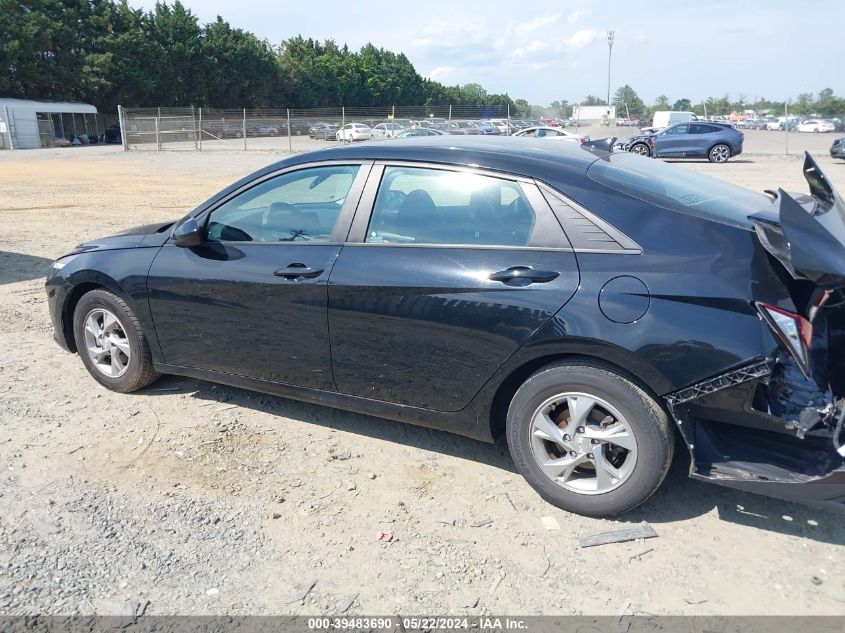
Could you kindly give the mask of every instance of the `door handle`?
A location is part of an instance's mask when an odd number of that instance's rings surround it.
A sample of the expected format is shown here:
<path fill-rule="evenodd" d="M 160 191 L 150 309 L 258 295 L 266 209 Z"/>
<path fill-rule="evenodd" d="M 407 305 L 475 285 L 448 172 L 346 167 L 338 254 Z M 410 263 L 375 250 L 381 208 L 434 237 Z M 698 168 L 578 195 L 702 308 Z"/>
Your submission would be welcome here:
<path fill-rule="evenodd" d="M 547 283 L 557 278 L 561 273 L 554 271 L 549 271 L 535 270 L 529 266 L 514 266 L 502 271 L 495 272 L 489 275 L 489 280 L 502 282 L 507 284 L 511 282 L 528 282 L 523 285 L 533 283 Z"/>
<path fill-rule="evenodd" d="M 273 274 L 289 280 L 293 280 L 301 278 L 314 278 L 320 276 L 325 270 L 321 268 L 311 268 L 301 263 L 292 263 L 287 267 L 276 270 Z"/>

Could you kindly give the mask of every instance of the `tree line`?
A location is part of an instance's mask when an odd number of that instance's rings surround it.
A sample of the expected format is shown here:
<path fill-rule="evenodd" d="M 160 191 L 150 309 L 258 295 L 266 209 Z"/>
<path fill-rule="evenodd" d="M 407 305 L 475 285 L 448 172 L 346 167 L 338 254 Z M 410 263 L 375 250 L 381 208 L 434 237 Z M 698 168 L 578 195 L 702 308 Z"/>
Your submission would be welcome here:
<path fill-rule="evenodd" d="M 611 102 L 616 108 L 617 117 L 622 117 L 628 114 L 632 117 L 649 117 L 658 110 L 692 111 L 699 115 L 717 116 L 750 110 L 760 113 L 767 112 L 774 116 L 779 116 L 788 111 L 789 115 L 831 117 L 845 115 L 845 98 L 836 96 L 831 88 L 822 89 L 817 95 L 810 93 L 801 93 L 796 99 L 787 101 L 774 101 L 763 98 L 750 99 L 741 93 L 734 100 L 727 94 L 720 97 L 709 97 L 703 101 L 694 103 L 689 98 L 680 98 L 674 101 L 665 95 L 659 95 L 653 104 L 647 105 L 630 85 L 625 84 L 615 91 Z M 555 116 L 568 117 L 572 115 L 574 105 L 565 100 L 553 102 L 546 110 Z M 588 94 L 579 104 L 584 106 L 597 105 L 608 105 L 605 99 Z"/>
<path fill-rule="evenodd" d="M 405 55 L 367 44 L 355 52 L 330 40 L 322 42 L 297 36 L 275 45 L 229 23 L 220 17 L 205 25 L 178 0 L 172 4 L 161 2 L 149 11 L 131 8 L 125 0 L 0 0 L 0 96 L 42 100 L 91 102 L 103 111 L 123 106 L 198 106 L 222 108 L 307 108 L 337 106 L 444 105 L 490 105 L 518 107 L 507 94 L 490 94 L 478 84 L 447 86 L 421 76 Z"/>

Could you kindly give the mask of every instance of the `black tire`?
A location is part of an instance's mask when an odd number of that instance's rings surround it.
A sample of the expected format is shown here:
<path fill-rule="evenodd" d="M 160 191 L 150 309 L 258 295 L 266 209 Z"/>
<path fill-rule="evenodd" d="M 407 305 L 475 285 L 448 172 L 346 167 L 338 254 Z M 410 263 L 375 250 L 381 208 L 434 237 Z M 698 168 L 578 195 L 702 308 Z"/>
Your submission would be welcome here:
<path fill-rule="evenodd" d="M 83 363 L 94 379 L 110 390 L 122 393 L 134 392 L 147 386 L 159 378 L 160 374 L 153 368 L 149 344 L 137 318 L 128 305 L 118 296 L 105 290 L 97 289 L 84 294 L 76 305 L 73 317 L 73 329 L 76 346 Z M 118 377 L 110 377 L 101 372 L 87 352 L 84 334 L 86 316 L 98 308 L 107 310 L 116 316 L 128 340 L 131 352 L 125 373 Z"/>
<path fill-rule="evenodd" d="M 666 412 L 640 387 L 607 367 L 587 361 L 571 361 L 546 367 L 534 374 L 519 388 L 511 401 L 507 415 L 507 437 L 510 453 L 518 470 L 543 499 L 562 509 L 586 516 L 605 517 L 620 514 L 641 504 L 657 490 L 665 477 L 671 464 L 674 448 L 673 430 Z M 564 392 L 583 392 L 601 398 L 611 404 L 624 416 L 637 444 L 637 457 L 632 470 L 626 479 L 615 488 L 604 493 L 585 494 L 565 488 L 554 481 L 539 466 L 531 446 L 531 418 L 542 403 Z"/>
<path fill-rule="evenodd" d="M 629 151 L 634 154 L 647 157 L 651 157 L 651 151 L 647 144 L 643 143 L 636 143 L 632 145 Z"/>

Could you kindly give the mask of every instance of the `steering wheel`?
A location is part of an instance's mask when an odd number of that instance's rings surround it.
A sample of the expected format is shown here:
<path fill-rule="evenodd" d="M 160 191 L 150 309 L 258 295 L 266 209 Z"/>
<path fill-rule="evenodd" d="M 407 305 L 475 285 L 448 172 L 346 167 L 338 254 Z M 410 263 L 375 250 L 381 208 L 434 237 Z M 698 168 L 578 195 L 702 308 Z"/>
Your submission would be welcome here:
<path fill-rule="evenodd" d="M 404 192 L 391 189 L 387 191 L 384 203 L 386 208 L 392 211 L 395 211 L 399 209 L 407 196 Z"/>

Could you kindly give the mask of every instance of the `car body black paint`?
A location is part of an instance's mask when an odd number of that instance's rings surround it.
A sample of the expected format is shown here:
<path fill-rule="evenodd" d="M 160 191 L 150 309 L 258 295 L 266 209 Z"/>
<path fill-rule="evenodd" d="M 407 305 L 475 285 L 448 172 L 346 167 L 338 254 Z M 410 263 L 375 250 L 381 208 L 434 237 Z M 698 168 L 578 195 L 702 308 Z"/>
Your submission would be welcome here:
<path fill-rule="evenodd" d="M 460 248 L 344 244 L 353 216 L 343 216 L 340 239 L 326 245 L 214 243 L 188 249 L 166 243 L 169 232 L 156 225 L 82 245 L 63 268 L 51 270 L 47 283 L 51 314 L 58 338 L 67 341 L 68 299 L 81 284 L 98 284 L 124 296 L 151 337 L 154 362 L 161 371 L 207 379 L 450 431 L 484 440 L 492 440 L 491 411 L 499 387 L 520 368 L 566 356 L 589 357 L 616 367 L 659 398 L 777 352 L 778 342 L 754 309 L 756 301 L 798 311 L 783 275 L 779 274 L 751 224 L 738 226 L 649 204 L 585 176 L 592 163 L 612 158 L 597 151 L 510 139 L 445 137 L 337 147 L 288 158 L 242 179 L 197 207 L 190 215 L 202 223 L 206 213 L 231 194 L 279 170 L 322 161 L 414 162 L 469 167 L 536 180 L 585 208 L 636 242 L 637 248 L 612 253 L 600 248 Z M 627 324 L 604 317 L 599 305 L 602 288 L 621 275 L 637 278 L 649 291 L 645 313 Z M 726 409 L 722 404 L 698 407 L 729 423 L 767 434 L 779 432 L 777 419 L 749 410 Z M 492 272 L 523 265 L 561 273 L 553 282 L 512 288 L 485 280 Z M 734 475 L 750 479 L 741 484 L 718 470 L 715 449 L 703 459 L 712 465 L 693 474 L 738 487 L 754 487 L 755 469 Z M 317 279 L 290 281 L 273 276 L 273 270 L 296 262 L 326 270 Z M 837 467 L 820 473 L 838 485 L 825 488 L 828 500 L 843 497 Z M 721 419 L 698 426 L 714 437 Z M 763 492 L 777 494 L 777 482 L 766 481 Z M 360 208 L 349 213 L 369 213 L 363 197 Z M 687 444 L 696 456 L 694 430 Z"/>

